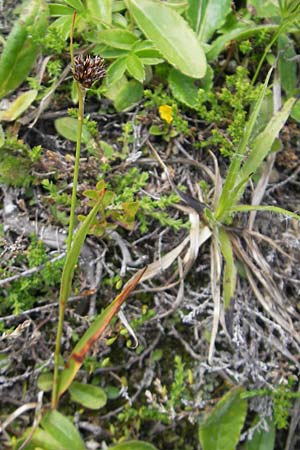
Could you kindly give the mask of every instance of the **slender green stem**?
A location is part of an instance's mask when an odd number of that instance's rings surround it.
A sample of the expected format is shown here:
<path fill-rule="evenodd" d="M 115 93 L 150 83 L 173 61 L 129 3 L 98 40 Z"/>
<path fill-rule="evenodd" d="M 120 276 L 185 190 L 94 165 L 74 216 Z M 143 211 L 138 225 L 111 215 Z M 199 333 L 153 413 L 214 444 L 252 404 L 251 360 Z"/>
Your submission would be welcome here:
<path fill-rule="evenodd" d="M 74 169 L 73 183 L 72 192 L 71 205 L 69 225 L 68 235 L 67 242 L 67 251 L 69 251 L 71 247 L 74 229 L 75 221 L 75 214 L 77 195 L 77 189 L 79 170 L 79 166 L 81 143 L 82 131 L 84 111 L 85 91 L 77 81 L 76 83 L 78 95 L 78 123 L 77 134 L 76 149 Z"/>
<path fill-rule="evenodd" d="M 52 409 L 56 409 L 58 402 L 59 364 L 60 353 L 65 311 L 65 309 L 71 287 L 72 280 L 72 276 L 64 277 L 65 273 L 67 273 L 67 257 L 66 258 L 61 281 L 59 305 L 59 315 L 57 329 L 54 359 L 54 368 L 53 385 L 51 405 Z M 67 256 L 71 248 L 75 224 L 75 214 L 77 195 L 77 190 L 79 170 L 80 152 L 81 147 L 82 129 L 84 113 L 85 90 L 77 81 L 76 84 L 78 95 L 78 123 L 76 147 L 74 170 L 71 204 L 69 225 L 67 243 Z M 70 37 L 70 50 L 72 67 L 74 67 L 73 34 L 76 16 L 74 12 Z"/>
<path fill-rule="evenodd" d="M 71 249 L 75 220 L 75 214 L 77 195 L 77 189 L 79 170 L 80 153 L 81 145 L 82 129 L 84 110 L 85 90 L 81 87 L 79 83 L 76 83 L 77 87 L 79 104 L 78 107 L 78 124 L 76 148 L 73 182 L 71 205 L 70 217 L 67 244 L 67 254 Z M 59 365 L 59 361 L 64 320 L 65 309 L 67 300 L 66 292 L 70 292 L 62 282 L 60 291 L 59 310 L 59 316 L 57 328 L 56 343 L 54 357 L 54 371 L 53 386 L 51 406 L 53 410 L 57 407 L 58 399 Z M 68 281 L 71 283 L 72 279 Z"/>

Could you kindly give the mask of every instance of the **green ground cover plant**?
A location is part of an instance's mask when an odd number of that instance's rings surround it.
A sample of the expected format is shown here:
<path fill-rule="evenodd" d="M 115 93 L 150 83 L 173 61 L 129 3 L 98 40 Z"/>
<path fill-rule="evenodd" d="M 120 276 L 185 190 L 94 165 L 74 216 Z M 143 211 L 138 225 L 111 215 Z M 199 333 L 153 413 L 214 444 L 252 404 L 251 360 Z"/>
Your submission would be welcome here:
<path fill-rule="evenodd" d="M 299 1 L 246 2 L 242 5 L 228 1 L 80 0 L 49 2 L 37 0 L 23 4 L 9 34 L 5 35 L 0 63 L 0 96 L 4 101 L 0 117 L 0 155 L 3 228 L 1 232 L 1 277 L 4 350 L 0 362 L 5 388 L 18 382 L 23 389 L 22 406 L 1 411 L 4 448 L 27 449 L 107 448 L 117 450 L 193 449 L 214 450 L 298 448 L 295 435 L 299 393 L 297 387 L 299 332 L 296 296 L 297 272 L 297 229 L 300 216 L 295 202 L 264 201 L 277 154 L 287 144 L 281 134 L 298 122 L 297 68 Z M 13 361 L 23 362 L 19 348 L 24 332 L 31 356 L 24 351 L 24 363 L 33 367 L 34 388 L 27 381 L 26 375 L 12 379 Z M 267 214 L 279 229 L 284 219 L 288 225 L 288 244 L 268 232 L 257 218 Z M 122 307 L 133 290 L 138 297 L 137 305 L 128 305 L 131 316 L 129 321 Z M 83 304 L 73 309 L 73 300 L 91 297 L 89 312 Z M 14 239 L 22 233 L 27 239 L 19 249 Z M 46 242 L 57 251 L 49 262 Z M 54 238 L 53 225 L 68 229 L 67 236 L 56 228 Z M 138 363 L 132 374 L 126 372 L 134 360 Z M 50 313 L 35 325 L 42 310 Z M 44 356 L 34 347 L 38 337 Z M 58 320 L 50 308 L 58 306 Z M 243 313 L 249 320 L 248 327 L 242 319 Z M 274 359 L 267 354 L 274 347 Z M 22 423 L 22 415 L 32 412 Z"/>

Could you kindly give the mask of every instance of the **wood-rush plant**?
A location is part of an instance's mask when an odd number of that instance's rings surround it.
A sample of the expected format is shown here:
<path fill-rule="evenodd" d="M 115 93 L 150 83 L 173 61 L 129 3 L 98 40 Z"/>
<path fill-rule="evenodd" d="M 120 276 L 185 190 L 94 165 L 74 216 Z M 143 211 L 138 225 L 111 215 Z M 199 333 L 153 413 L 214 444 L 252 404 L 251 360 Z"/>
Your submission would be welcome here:
<path fill-rule="evenodd" d="M 105 75 L 104 60 L 97 56 L 95 58 L 79 56 L 74 58 L 73 45 L 73 33 L 76 17 L 76 13 L 74 13 L 72 26 L 70 50 L 73 76 L 75 80 L 78 96 L 78 125 L 76 149 L 72 191 L 70 217 L 67 244 L 67 253 L 62 275 L 59 304 L 59 317 L 57 331 L 56 345 L 54 359 L 54 372 L 52 398 L 52 409 L 56 408 L 58 401 L 58 386 L 59 364 L 61 341 L 66 303 L 70 294 L 72 281 L 75 267 L 91 221 L 96 215 L 100 207 L 101 202 L 105 193 L 104 186 L 99 192 L 99 198 L 98 202 L 76 235 L 73 238 L 75 218 L 76 197 L 78 180 L 80 153 L 84 112 L 84 105 L 86 89 L 91 87 L 97 81 L 101 80 Z"/>
<path fill-rule="evenodd" d="M 42 417 L 41 412 L 41 399 L 37 407 L 36 418 L 34 424 L 17 443 L 16 449 L 31 450 L 36 447 L 46 450 L 67 450 L 71 449 L 84 450 L 85 446 L 79 433 L 72 423 L 62 414 L 57 411 L 58 403 L 61 396 L 69 387 L 74 400 L 91 409 L 98 409 L 106 404 L 106 395 L 100 387 L 85 385 L 76 382 L 72 383 L 78 371 L 92 346 L 103 333 L 110 322 L 118 312 L 122 304 L 140 280 L 150 278 L 171 264 L 182 250 L 182 245 L 170 254 L 165 256 L 162 260 L 138 271 L 125 285 L 122 291 L 113 301 L 94 321 L 73 349 L 63 370 L 60 371 L 60 363 L 61 343 L 66 305 L 71 291 L 74 270 L 87 234 L 92 231 L 97 234 L 103 234 L 107 225 L 106 218 L 106 210 L 112 203 L 114 196 L 113 192 L 106 190 L 104 181 L 98 181 L 95 190 L 89 190 L 84 193 L 90 199 L 91 211 L 87 216 L 82 218 L 82 225 L 74 232 L 76 197 L 78 177 L 85 95 L 87 89 L 105 76 L 104 60 L 98 56 L 94 57 L 74 57 L 73 50 L 73 36 L 76 14 L 74 12 L 70 42 L 72 71 L 76 84 L 78 95 L 78 126 L 69 227 L 67 241 L 67 251 L 61 281 L 59 304 L 59 316 L 54 357 L 54 370 L 52 390 L 51 410 Z M 110 213 L 112 217 L 129 227 L 133 224 L 136 205 L 128 202 L 123 205 L 123 211 Z M 141 450 L 156 450 L 153 446 L 142 441 L 129 441 L 126 445 L 122 444 L 122 450 L 129 450 L 138 445 Z M 96 217 L 100 212 L 100 220 Z M 118 450 L 118 445 L 113 449 Z"/>

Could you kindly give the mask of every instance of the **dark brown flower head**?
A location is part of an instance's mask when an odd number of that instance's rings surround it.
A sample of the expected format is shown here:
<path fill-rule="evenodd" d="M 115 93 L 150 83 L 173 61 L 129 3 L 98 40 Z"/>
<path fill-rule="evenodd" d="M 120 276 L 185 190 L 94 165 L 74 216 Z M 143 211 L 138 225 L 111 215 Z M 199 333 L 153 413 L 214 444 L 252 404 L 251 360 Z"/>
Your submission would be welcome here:
<path fill-rule="evenodd" d="M 74 66 L 73 75 L 74 79 L 84 86 L 85 88 L 89 88 L 97 81 L 101 80 L 105 76 L 106 72 L 103 58 L 99 57 L 100 56 L 90 57 L 91 56 L 84 57 L 81 55 L 74 57 Z"/>

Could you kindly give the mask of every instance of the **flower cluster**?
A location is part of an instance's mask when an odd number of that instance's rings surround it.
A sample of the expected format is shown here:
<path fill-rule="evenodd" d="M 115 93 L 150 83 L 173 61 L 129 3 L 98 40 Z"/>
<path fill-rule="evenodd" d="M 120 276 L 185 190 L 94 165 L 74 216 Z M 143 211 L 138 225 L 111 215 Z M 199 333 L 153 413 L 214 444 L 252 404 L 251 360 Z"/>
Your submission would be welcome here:
<path fill-rule="evenodd" d="M 81 55 L 74 57 L 74 64 L 73 75 L 74 79 L 80 83 L 80 84 L 86 88 L 90 88 L 95 82 L 100 80 L 106 75 L 106 71 L 103 58 L 99 57 L 100 56 L 90 57 L 91 56 L 84 57 Z"/>

